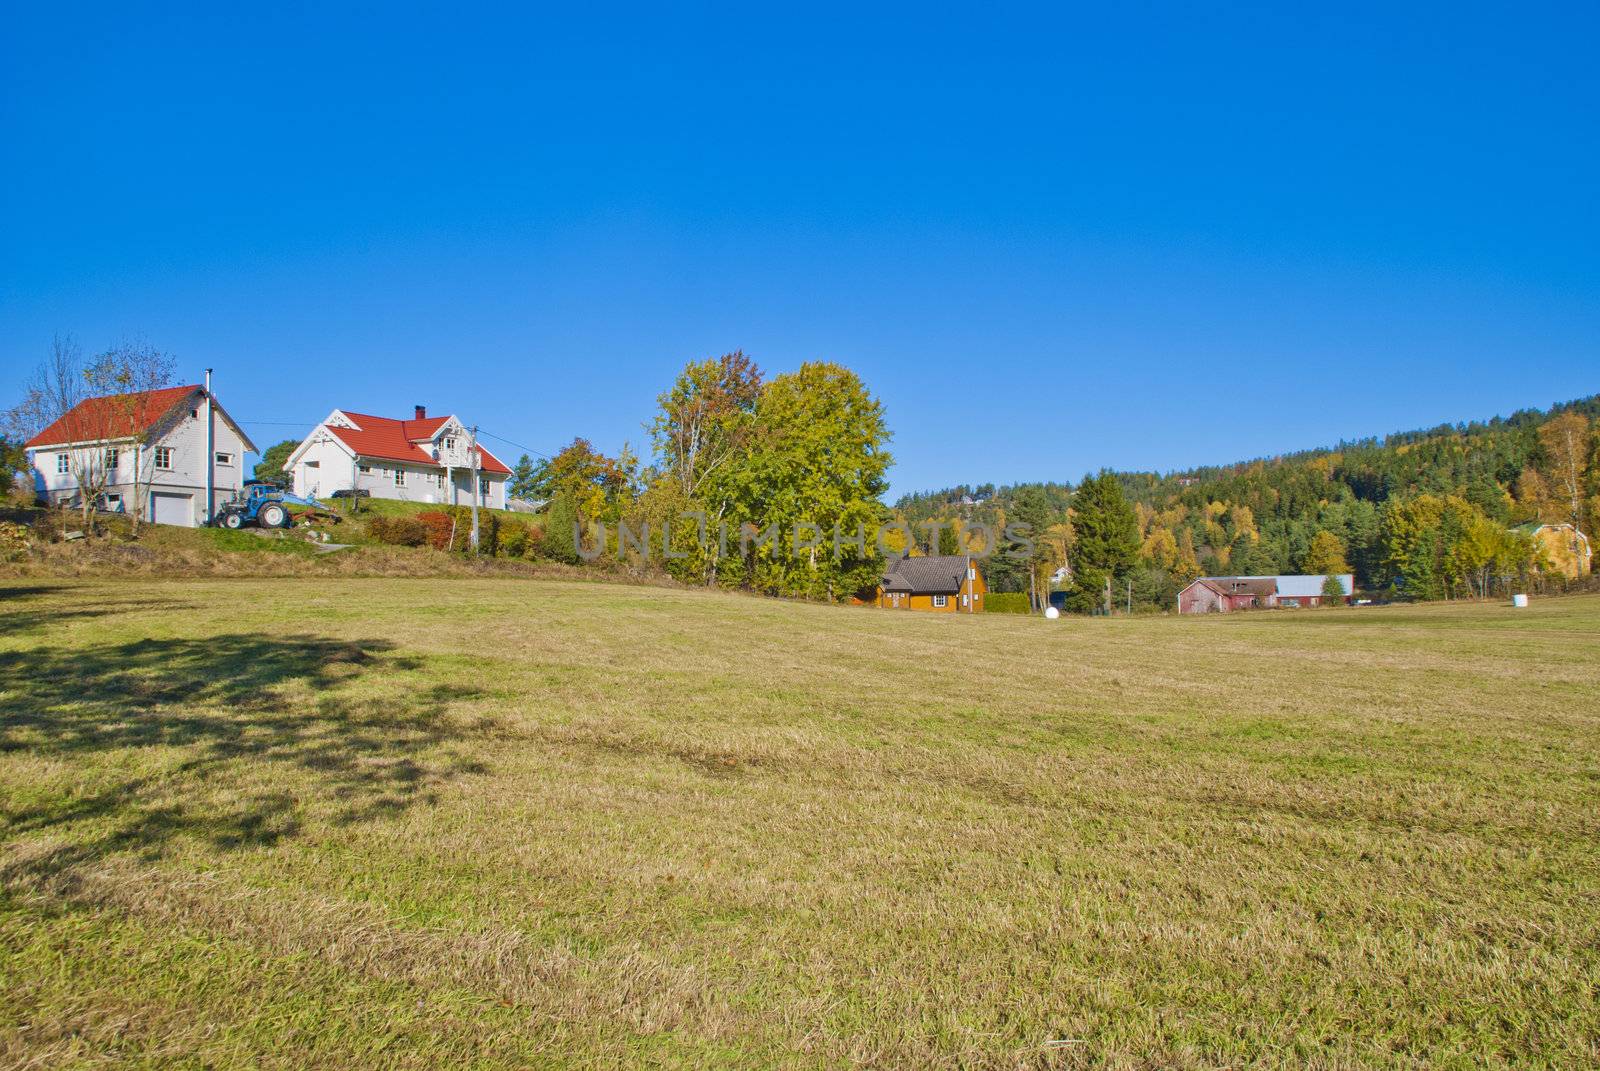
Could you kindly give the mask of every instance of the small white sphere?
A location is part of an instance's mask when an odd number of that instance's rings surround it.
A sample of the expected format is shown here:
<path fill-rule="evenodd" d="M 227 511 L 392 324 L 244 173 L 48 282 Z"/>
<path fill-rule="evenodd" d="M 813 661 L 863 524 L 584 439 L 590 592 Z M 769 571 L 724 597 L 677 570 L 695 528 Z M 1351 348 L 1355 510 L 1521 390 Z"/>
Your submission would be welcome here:
<path fill-rule="evenodd" d="M 1047 619 L 1054 620 L 1060 617 L 1060 612 L 1054 605 L 1046 607 L 1044 614 Z"/>

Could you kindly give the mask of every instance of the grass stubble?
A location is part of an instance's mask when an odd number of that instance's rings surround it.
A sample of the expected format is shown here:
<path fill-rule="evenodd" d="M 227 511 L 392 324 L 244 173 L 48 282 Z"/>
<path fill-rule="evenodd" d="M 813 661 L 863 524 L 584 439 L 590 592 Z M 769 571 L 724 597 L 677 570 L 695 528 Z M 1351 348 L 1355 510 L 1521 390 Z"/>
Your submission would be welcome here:
<path fill-rule="evenodd" d="M 691 591 L 550 581 L 332 578 L 272 580 L 9 581 L 0 609 L 0 1065 L 174 1067 L 1574 1067 L 1599 1065 L 1600 597 L 1539 601 L 1527 610 L 1476 604 L 1180 618 L 1047 621 L 832 608 Z"/>

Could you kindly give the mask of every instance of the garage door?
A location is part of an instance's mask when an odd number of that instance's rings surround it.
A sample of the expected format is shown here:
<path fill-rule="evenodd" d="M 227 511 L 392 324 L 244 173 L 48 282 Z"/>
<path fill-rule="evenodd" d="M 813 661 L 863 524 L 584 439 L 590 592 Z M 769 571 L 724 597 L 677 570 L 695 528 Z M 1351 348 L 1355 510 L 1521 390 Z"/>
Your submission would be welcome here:
<path fill-rule="evenodd" d="M 193 495 L 156 492 L 151 495 L 152 506 L 151 515 L 154 523 L 184 526 L 195 526 L 194 499 Z"/>

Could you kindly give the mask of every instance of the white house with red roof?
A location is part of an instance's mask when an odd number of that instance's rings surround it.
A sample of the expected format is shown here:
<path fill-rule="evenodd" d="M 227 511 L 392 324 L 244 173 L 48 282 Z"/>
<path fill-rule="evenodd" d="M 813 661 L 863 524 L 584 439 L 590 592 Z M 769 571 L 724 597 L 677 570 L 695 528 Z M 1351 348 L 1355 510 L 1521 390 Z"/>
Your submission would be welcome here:
<path fill-rule="evenodd" d="M 283 468 L 292 475 L 295 494 L 323 498 L 340 491 L 365 490 L 373 497 L 424 503 L 471 505 L 505 509 L 510 468 L 479 443 L 473 452 L 471 431 L 455 416 L 428 417 L 424 406 L 416 406 L 412 419 L 396 419 L 336 409 L 293 451 Z"/>
<path fill-rule="evenodd" d="M 244 481 L 244 454 L 257 448 L 203 385 L 194 384 L 86 399 L 25 442 L 38 498 L 52 505 L 81 505 L 85 487 L 99 490 L 97 508 L 133 513 L 158 523 L 195 527 L 206 522 L 208 467 L 217 503 L 237 492 Z M 208 452 L 207 421 L 213 434 Z"/>

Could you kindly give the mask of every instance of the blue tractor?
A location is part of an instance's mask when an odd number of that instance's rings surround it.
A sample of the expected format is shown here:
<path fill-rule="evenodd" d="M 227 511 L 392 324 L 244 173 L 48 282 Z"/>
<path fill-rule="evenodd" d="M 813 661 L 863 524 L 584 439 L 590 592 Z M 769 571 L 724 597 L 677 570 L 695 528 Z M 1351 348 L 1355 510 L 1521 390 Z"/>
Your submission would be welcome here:
<path fill-rule="evenodd" d="M 236 497 L 220 507 L 212 523 L 221 527 L 235 530 L 251 526 L 266 528 L 288 528 L 294 519 L 289 507 L 294 506 L 326 513 L 328 508 L 314 499 L 297 496 L 271 484 L 259 481 L 246 481 Z"/>

